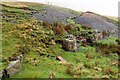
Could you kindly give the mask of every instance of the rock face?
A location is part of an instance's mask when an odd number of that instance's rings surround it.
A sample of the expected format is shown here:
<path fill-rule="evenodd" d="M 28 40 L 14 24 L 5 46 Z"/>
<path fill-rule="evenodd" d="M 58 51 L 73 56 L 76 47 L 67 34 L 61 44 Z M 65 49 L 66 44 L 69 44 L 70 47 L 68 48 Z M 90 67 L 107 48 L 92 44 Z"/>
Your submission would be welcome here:
<path fill-rule="evenodd" d="M 63 42 L 63 49 L 67 51 L 72 51 L 73 52 L 77 51 L 77 47 L 76 38 L 72 35 L 68 35 L 64 41 Z"/>
<path fill-rule="evenodd" d="M 4 70 L 5 75 L 7 75 L 9 77 L 13 76 L 15 74 L 20 71 L 21 67 L 20 60 L 15 60 L 17 61 L 11 61 L 7 68 Z"/>
<path fill-rule="evenodd" d="M 71 17 L 73 17 L 77 15 L 74 10 L 73 12 L 72 10 L 63 8 L 51 6 L 47 6 L 45 7 L 44 8 L 40 13 L 34 13 L 33 16 L 35 18 L 39 20 L 40 20 L 50 23 L 55 23 L 61 21 L 61 20 L 65 22 L 66 23 L 67 23 L 66 20 L 67 19 Z"/>
<path fill-rule="evenodd" d="M 9 78 L 14 75 L 21 70 L 22 66 L 21 65 L 21 61 L 23 57 L 23 55 L 21 53 L 20 55 L 16 57 L 11 59 L 8 66 L 2 70 L 0 72 L 0 80 L 3 79 Z"/>
<path fill-rule="evenodd" d="M 84 24 L 87 25 L 92 28 L 97 30 L 101 32 L 105 30 L 105 31 L 110 30 L 111 33 L 111 31 L 116 33 L 113 34 L 116 34 L 117 37 L 118 33 L 118 28 L 117 24 L 116 24 L 112 21 L 111 20 L 111 19 L 101 16 L 92 12 L 86 12 L 84 13 L 79 16 L 73 18 L 74 21 L 79 24 L 84 25 Z M 117 31 L 112 31 L 115 30 Z"/>

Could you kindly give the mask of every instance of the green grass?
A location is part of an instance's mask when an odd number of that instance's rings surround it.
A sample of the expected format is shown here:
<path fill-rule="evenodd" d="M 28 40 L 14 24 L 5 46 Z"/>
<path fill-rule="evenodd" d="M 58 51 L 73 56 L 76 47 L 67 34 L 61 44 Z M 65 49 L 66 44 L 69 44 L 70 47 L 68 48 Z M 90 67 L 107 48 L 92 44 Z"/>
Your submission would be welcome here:
<path fill-rule="evenodd" d="M 110 43 L 115 44 L 116 44 L 116 39 L 118 38 L 114 37 L 107 37 L 109 38 L 97 41 L 98 43 L 107 44 L 112 44 Z"/>
<path fill-rule="evenodd" d="M 44 57 L 43 59 L 43 57 L 39 57 L 40 61 L 37 66 L 34 66 L 31 64 L 23 62 L 22 65 L 23 67 L 21 71 L 17 74 L 12 77 L 17 78 L 48 78 L 50 73 L 50 72 L 54 72 L 55 73 L 55 77 L 58 78 L 62 77 L 63 78 L 69 78 L 74 76 L 71 76 L 65 72 L 67 67 L 63 65 L 60 65 L 59 61 L 55 60 L 55 58 L 48 58 Z M 75 53 L 69 52 L 67 52 L 63 51 L 61 56 L 70 63 L 74 65 L 73 69 L 76 69 L 77 66 L 82 65 L 83 65 L 82 71 L 82 75 L 81 78 L 84 78 L 89 76 L 91 78 L 95 77 L 92 75 L 97 71 L 93 69 L 94 67 L 95 60 L 96 61 L 98 61 L 98 63 L 97 67 L 103 69 L 110 66 L 111 64 L 111 59 L 107 57 L 105 57 L 97 58 L 100 56 L 96 57 L 92 58 L 94 59 L 90 59 L 86 58 L 85 54 L 84 53 L 85 50 L 81 50 Z M 105 74 L 104 72 L 98 71 L 98 75 L 97 73 L 98 78 L 99 78 Z M 86 67 L 85 68 L 84 63 L 87 62 L 87 64 L 91 65 L 91 68 Z M 113 70 L 117 70 L 118 71 L 117 67 L 113 66 L 112 67 Z M 113 78 L 117 78 L 117 74 L 115 74 L 114 73 Z M 93 56 L 93 54 L 95 55 L 100 53 L 98 53 L 94 54 L 96 53 L 93 51 L 95 53 L 92 53 Z M 86 74 L 87 71 L 90 74 Z M 88 48 L 90 48 L 89 46 Z M 34 54 L 33 56 L 35 56 Z M 76 73 L 75 71 L 74 73 Z"/>
<path fill-rule="evenodd" d="M 88 77 L 92 78 L 96 77 L 99 78 L 105 75 L 110 76 L 108 77 L 112 76 L 112 78 L 118 78 L 118 66 L 112 65 L 112 61 L 118 59 L 118 54 L 114 54 L 116 55 L 115 57 L 112 53 L 111 57 L 105 56 L 103 56 L 100 52 L 96 52 L 95 47 L 87 46 L 86 47 L 80 46 L 79 50 L 75 52 L 71 52 L 65 51 L 62 49 L 60 44 L 51 44 L 51 39 L 57 40 L 58 38 L 62 40 L 63 36 L 55 35 L 55 31 L 51 28 L 50 29 L 50 25 L 46 26 L 43 26 L 43 23 L 31 17 L 31 12 L 37 11 L 35 12 L 40 12 L 45 5 L 32 3 L 24 3 L 24 5 L 27 5 L 30 10 L 24 10 L 24 8 L 15 7 L 18 3 L 15 3 L 14 7 L 7 7 L 5 6 L 2 8 L 4 17 L 2 21 L 2 39 L 3 37 L 2 44 L 2 56 L 5 61 L 1 62 L 0 65 L 0 70 L 4 68 L 8 65 L 8 58 L 13 56 L 15 54 L 19 54 L 24 51 L 24 57 L 22 61 L 22 67 L 21 71 L 13 76 L 11 77 L 14 78 L 48 78 L 51 72 L 55 73 L 55 78 L 76 78 L 74 77 L 84 78 Z M 100 43 L 106 44 L 114 43 L 116 44 L 115 40 L 117 39 L 113 37 L 98 41 Z M 56 60 L 56 56 L 61 56 L 66 60 L 69 62 L 65 64 L 60 63 L 60 61 Z M 82 29 L 80 24 L 76 24 L 75 22 L 70 19 L 67 20 L 67 21 L 77 27 L 80 28 L 80 31 L 84 31 L 86 30 Z M 109 66 L 113 71 L 117 71 L 117 73 L 112 74 L 107 71 L 108 68 L 109 70 Z M 95 70 L 94 67 L 100 68 L 103 70 L 101 71 Z M 71 33 L 76 34 L 80 32 L 76 30 L 75 30 Z M 82 69 L 75 70 L 80 66 L 82 66 Z M 16 22 L 11 24 L 11 21 L 15 21 Z M 71 67 L 67 67 L 71 65 L 69 64 L 73 65 Z M 15 16 L 15 18 L 13 17 L 8 17 L 11 16 Z M 67 69 L 68 71 L 70 73 L 67 73 Z M 21 5 L 23 4 L 22 2 Z M 106 74 L 107 73 L 108 73 L 110 74 Z"/>
<path fill-rule="evenodd" d="M 23 67 L 21 71 L 17 74 L 12 77 L 15 78 L 49 78 L 50 73 L 53 72 L 55 73 L 55 77 L 58 78 L 62 77 L 64 78 L 71 77 L 63 72 L 65 71 L 65 66 L 59 64 L 59 61 L 57 61 L 54 59 L 45 58 L 41 58 L 40 61 L 37 66 L 33 66 L 32 64 L 24 63 L 23 61 L 22 65 Z"/>
<path fill-rule="evenodd" d="M 5 69 L 3 68 L 7 67 L 7 63 L 6 62 L 2 63 L 4 62 L 0 62 L 0 70 Z"/>

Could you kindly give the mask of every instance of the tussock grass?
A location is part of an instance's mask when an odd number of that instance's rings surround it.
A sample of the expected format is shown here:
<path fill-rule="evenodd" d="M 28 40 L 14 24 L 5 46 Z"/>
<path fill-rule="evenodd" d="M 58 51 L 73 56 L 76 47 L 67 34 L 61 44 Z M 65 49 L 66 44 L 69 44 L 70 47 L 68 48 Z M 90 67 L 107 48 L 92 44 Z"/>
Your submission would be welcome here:
<path fill-rule="evenodd" d="M 98 46 L 98 52 L 96 52 L 96 48 L 94 47 L 88 46 L 84 47 L 80 46 L 80 50 L 77 51 L 73 53 L 74 52 L 69 52 L 62 50 L 61 45 L 62 44 L 54 43 L 58 40 L 62 40 L 64 35 L 69 33 L 76 34 L 80 32 L 78 31 L 84 31 L 86 30 L 82 29 L 81 25 L 75 23 L 70 19 L 66 20 L 73 25 L 64 25 L 60 23 L 60 25 L 52 25 L 48 23 L 41 21 L 39 21 L 33 18 L 31 13 L 35 12 L 39 12 L 45 5 L 33 3 L 20 3 L 20 6 L 16 3 L 12 5 L 8 3 L 6 4 L 3 5 L 9 5 L 8 4 L 13 7 L 5 6 L 3 6 L 2 12 L 3 11 L 2 17 L 3 17 L 2 23 L 3 21 L 2 28 L 2 36 L 3 40 L 2 44 L 3 46 L 2 51 L 3 51 L 2 55 L 3 59 L 1 64 L 0 65 L 4 65 L 0 68 L 1 69 L 5 68 L 9 61 L 9 57 L 14 57 L 22 53 L 24 56 L 22 63 L 22 69 L 19 73 L 15 74 L 12 78 L 49 78 L 50 73 L 53 72 L 55 73 L 55 78 L 87 78 L 85 77 L 93 78 L 98 77 L 96 78 L 107 77 L 118 78 L 118 64 L 114 62 L 114 64 L 112 61 L 118 60 L 118 54 L 114 53 L 119 51 L 117 48 L 120 45 L 116 45 L 120 42 L 119 41 L 115 42 L 116 38 L 109 38 L 104 40 L 98 41 L 99 42 L 95 45 Z M 59 61 L 56 60 L 56 56 L 61 56 L 65 59 L 69 62 L 65 64 L 61 64 Z M 24 7 L 24 5 L 27 5 L 27 11 L 26 8 L 19 8 L 21 7 L 19 6 Z M 103 50 L 103 46 L 105 49 L 103 53 L 101 50 L 102 48 Z M 104 54 L 107 55 L 109 54 L 109 56 L 104 56 Z M 61 28 L 61 31 L 59 31 L 59 28 Z M 75 28 L 71 28 L 71 27 L 71 26 Z M 59 35 L 59 34 L 63 34 L 63 35 Z M 111 54 L 113 53 L 116 55 Z M 56 32 L 55 30 L 56 27 Z M 57 36 L 56 34 L 57 31 Z M 114 44 L 109 44 L 112 43 Z"/>

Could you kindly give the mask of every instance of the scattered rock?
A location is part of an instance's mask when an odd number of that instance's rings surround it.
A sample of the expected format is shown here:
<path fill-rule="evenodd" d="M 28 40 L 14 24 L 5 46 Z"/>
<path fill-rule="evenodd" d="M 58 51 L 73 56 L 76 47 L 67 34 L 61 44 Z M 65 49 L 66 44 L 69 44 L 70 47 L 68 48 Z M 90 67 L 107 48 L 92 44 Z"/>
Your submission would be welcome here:
<path fill-rule="evenodd" d="M 64 41 L 63 39 L 63 45 L 62 45 L 64 50 L 68 51 L 72 51 L 73 52 L 77 51 L 78 48 L 77 47 L 76 38 L 72 35 L 68 35 Z"/>
<path fill-rule="evenodd" d="M 63 63 L 64 63 L 68 62 L 63 58 L 61 56 L 57 56 L 59 57 L 55 58 Z"/>

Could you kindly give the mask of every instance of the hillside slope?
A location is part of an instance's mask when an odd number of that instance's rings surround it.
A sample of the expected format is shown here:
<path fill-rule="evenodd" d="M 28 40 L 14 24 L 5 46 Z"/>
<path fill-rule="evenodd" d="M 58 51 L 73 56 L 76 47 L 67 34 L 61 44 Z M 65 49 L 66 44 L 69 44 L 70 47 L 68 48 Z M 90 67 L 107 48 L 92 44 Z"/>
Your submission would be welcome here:
<path fill-rule="evenodd" d="M 110 30 L 111 31 L 115 29 L 116 30 L 118 30 L 118 27 L 114 20 L 112 20 L 106 17 L 101 16 L 97 14 L 90 12 L 86 12 L 82 14 L 81 15 L 76 17 L 73 19 L 76 23 L 84 25 L 85 24 L 92 27 L 94 29 L 99 30 L 97 31 Z"/>
<path fill-rule="evenodd" d="M 12 78 L 47 78 L 52 77 L 49 75 L 54 74 L 55 79 L 56 78 L 116 78 L 120 75 L 118 67 L 119 63 L 118 59 L 119 57 L 118 55 L 120 51 L 119 48 L 119 42 L 118 38 L 114 37 L 109 37 L 105 39 L 101 40 L 95 41 L 94 46 L 90 46 L 88 45 L 84 46 L 80 44 L 79 46 L 79 50 L 75 52 L 72 52 L 63 50 L 62 46 L 63 45 L 58 42 L 64 39 L 64 36 L 71 34 L 76 35 L 83 32 L 84 31 L 88 34 L 89 31 L 93 31 L 93 29 L 88 30 L 84 30 L 81 25 L 71 21 L 69 24 L 69 21 L 67 20 L 71 20 L 71 17 L 74 17 L 81 14 L 75 11 L 67 9 L 57 7 L 43 4 L 26 2 L 16 2 L 14 3 L 0 3 L 1 6 L 2 4 L 2 34 L 0 34 L 2 37 L 2 54 L 0 54 L 0 55 L 3 59 L 0 59 L 0 70 L 4 69 L 8 66 L 10 61 L 15 60 L 16 56 L 19 56 L 21 53 L 23 56 L 22 63 L 21 61 L 22 68 L 19 72 L 12 76 Z M 56 59 L 59 55 L 60 56 L 68 62 L 64 63 Z M 58 23 L 54 24 L 50 24 L 56 21 L 58 21 Z M 70 26 L 71 22 L 75 24 Z M 41 17 L 41 15 L 45 16 L 46 17 Z M 7 76 L 4 78 L 8 78 Z M 53 17 L 50 16 L 52 15 Z M 47 21 L 49 22 L 44 22 Z M 65 23 L 67 22 L 68 24 Z"/>
<path fill-rule="evenodd" d="M 75 17 L 75 16 L 81 14 L 77 12 L 69 9 L 63 8 L 62 8 L 55 6 L 48 5 L 44 7 L 43 10 L 38 13 L 34 13 L 33 16 L 35 18 L 39 20 L 42 20 L 47 22 L 50 23 L 62 22 L 66 23 L 66 20 L 70 18 Z"/>
<path fill-rule="evenodd" d="M 105 30 L 109 30 L 111 32 L 112 30 L 116 30 L 115 36 L 119 37 L 118 36 L 118 25 L 117 21 L 111 19 L 107 17 L 99 15 L 100 14 L 96 14 L 92 12 L 87 11 L 89 12 L 86 12 L 80 13 L 67 9 L 60 8 L 58 7 L 51 6 L 48 6 L 44 7 L 43 11 L 38 13 L 33 14 L 33 17 L 39 20 L 41 20 L 51 23 L 62 22 L 66 23 L 67 21 L 67 19 L 71 19 L 76 23 L 82 25 L 86 24 L 87 25 L 91 27 L 96 30 L 100 31 L 100 32 Z"/>

